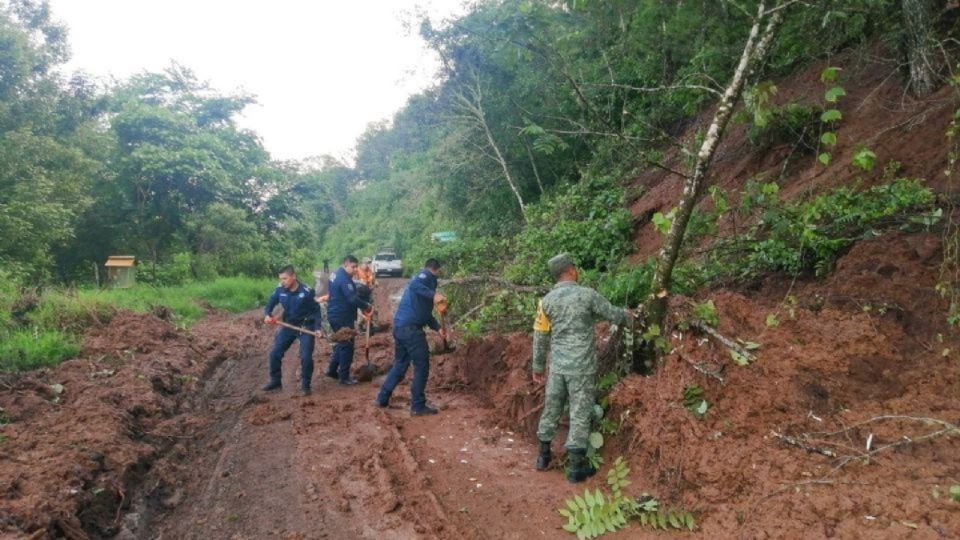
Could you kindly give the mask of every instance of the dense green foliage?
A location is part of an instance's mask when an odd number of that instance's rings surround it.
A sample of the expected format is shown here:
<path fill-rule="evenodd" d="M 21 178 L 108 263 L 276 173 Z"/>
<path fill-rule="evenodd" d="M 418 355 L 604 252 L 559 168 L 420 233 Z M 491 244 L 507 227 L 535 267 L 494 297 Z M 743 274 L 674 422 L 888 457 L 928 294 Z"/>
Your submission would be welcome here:
<path fill-rule="evenodd" d="M 295 243 L 315 251 L 325 226 L 333 219 L 329 163 L 282 164 L 271 160 L 256 134 L 238 128 L 233 119 L 253 100 L 245 95 L 223 95 L 197 79 L 188 69 L 174 64 L 163 73 L 144 73 L 108 88 L 79 74 L 65 80 L 58 70 L 67 57 L 66 30 L 54 22 L 47 4 L 25 0 L 13 0 L 0 9 L 0 225 L 0 268 L 22 283 L 33 284 L 57 281 L 93 282 L 93 264 L 102 265 L 110 254 L 133 254 L 142 262 L 141 279 L 158 283 L 179 283 L 189 279 L 238 274 L 267 275 L 279 264 L 298 257 L 287 248 Z M 298 259 L 309 266 L 314 257 Z"/>
<path fill-rule="evenodd" d="M 387 245 L 399 249 L 409 273 L 432 255 L 446 260 L 448 275 L 495 273 L 522 284 L 549 284 L 544 261 L 559 251 L 570 251 L 584 271 L 584 279 L 618 302 L 635 303 L 645 296 L 653 265 L 624 263 L 636 223 L 626 209 L 628 181 L 673 151 L 691 155 L 679 136 L 713 103 L 739 56 L 758 2 L 559 1 L 483 0 L 452 22 L 419 21 L 419 33 L 443 61 L 438 83 L 411 99 L 391 120 L 374 124 L 358 139 L 354 164 L 321 157 L 286 164 L 272 160 L 256 134 L 239 128 L 234 119 L 254 100 L 248 95 L 220 93 L 180 65 L 109 84 L 96 83 L 79 74 L 68 80 L 58 71 L 67 58 L 67 34 L 42 2 L 11 0 L 0 9 L 0 237 L 16 240 L 0 243 L 0 272 L 20 285 L 92 283 L 94 268 L 112 254 L 134 254 L 141 261 L 138 280 L 160 288 L 115 294 L 118 303 L 174 302 L 183 321 L 199 315 L 193 302 L 163 297 L 165 287 L 233 275 L 266 276 L 288 261 L 304 272 L 324 258 L 336 263 L 348 252 L 364 257 Z M 822 98 L 793 101 L 779 99 L 772 80 L 851 47 L 881 43 L 905 59 L 902 4 L 891 0 L 831 0 L 794 4 L 767 57 L 750 75 L 743 120 L 751 123 L 749 138 L 757 148 L 790 143 L 802 155 L 836 144 L 837 104 L 845 92 L 833 78 L 825 77 Z M 753 211 L 763 220 L 754 230 L 721 246 L 746 258 L 738 271 L 713 258 L 714 275 L 700 270 L 701 260 L 682 262 L 673 278 L 676 293 L 692 289 L 712 275 L 748 276 L 770 271 L 824 271 L 851 239 L 925 203 L 903 186 L 884 193 L 854 191 L 799 206 L 781 205 Z M 506 315 L 528 316 L 530 297 L 512 294 L 491 300 L 476 319 L 514 329 Z M 854 164 L 868 171 L 877 157 L 865 146 L 854 154 Z M 715 228 L 717 215 L 698 215 L 693 236 Z M 431 232 L 455 230 L 456 242 L 432 243 Z M 874 207 L 882 194 L 898 201 L 894 209 Z M 845 214 L 850 221 L 832 223 L 819 216 Z M 654 215 L 654 226 L 665 227 L 670 213 Z"/>
<path fill-rule="evenodd" d="M 756 223 L 743 233 L 725 238 L 716 242 L 705 263 L 704 279 L 722 277 L 749 278 L 780 271 L 794 275 L 805 273 L 825 274 L 843 251 L 858 240 L 878 235 L 893 227 L 920 227 L 933 225 L 939 218 L 940 212 L 933 208 L 934 194 L 918 180 L 898 179 L 892 182 L 865 189 L 842 187 L 828 191 L 809 200 L 784 203 L 778 198 L 778 184 L 749 183 L 738 212 L 758 215 Z"/>
<path fill-rule="evenodd" d="M 755 3 L 569 2 L 554 3 L 506 0 L 479 3 L 472 11 L 449 24 L 422 23 L 421 33 L 444 60 L 444 77 L 439 85 L 411 99 L 390 123 L 374 125 L 358 142 L 353 185 L 343 202 L 343 210 L 322 240 L 324 255 L 333 259 L 350 250 L 367 255 L 383 244 L 400 248 L 411 271 L 428 256 L 438 255 L 451 263 L 450 274 L 500 271 L 513 280 L 529 284 L 548 281 L 543 262 L 558 251 L 569 250 L 587 270 L 612 273 L 627 250 L 632 226 L 615 179 L 628 177 L 660 159 L 667 148 L 680 145 L 674 137 L 717 95 L 717 82 L 728 78 L 743 43 Z M 800 155 L 816 152 L 821 131 L 820 102 L 774 104 L 775 87 L 768 78 L 783 75 L 819 57 L 893 33 L 899 26 L 895 3 L 879 0 L 812 3 L 792 11 L 765 65 L 752 76 L 748 102 L 751 119 L 750 139 L 760 148 L 791 142 Z M 441 230 L 458 231 L 458 246 L 430 243 L 429 234 Z"/>

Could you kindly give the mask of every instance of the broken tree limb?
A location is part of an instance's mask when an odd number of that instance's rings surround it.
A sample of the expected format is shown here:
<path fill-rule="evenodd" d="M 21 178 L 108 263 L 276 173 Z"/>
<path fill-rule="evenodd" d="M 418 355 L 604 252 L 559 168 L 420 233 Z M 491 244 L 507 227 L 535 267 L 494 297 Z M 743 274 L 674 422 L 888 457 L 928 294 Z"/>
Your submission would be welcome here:
<path fill-rule="evenodd" d="M 702 374 L 717 380 L 723 385 L 725 381 L 723 374 L 725 367 L 724 365 L 720 366 L 719 369 L 713 370 L 707 368 L 705 362 L 696 362 L 691 359 L 686 359 L 685 357 L 686 362 L 696 371 Z"/>
<path fill-rule="evenodd" d="M 816 446 L 811 445 L 804 442 L 797 438 L 793 437 L 774 431 L 770 433 L 776 438 L 789 445 L 797 447 L 812 453 L 817 453 L 828 457 L 835 458 L 839 457 L 836 453 L 831 450 Z"/>
<path fill-rule="evenodd" d="M 486 275 L 477 275 L 445 280 L 444 279 L 440 286 L 459 285 L 473 285 L 490 284 L 495 285 L 502 289 L 518 292 L 545 294 L 549 291 L 549 287 L 541 286 L 528 286 L 518 285 L 499 277 Z"/>
<path fill-rule="evenodd" d="M 775 432 L 771 432 L 774 436 L 786 443 L 809 451 L 818 453 L 826 456 L 841 459 L 836 469 L 840 469 L 851 461 L 870 458 L 885 451 L 903 446 L 954 434 L 960 434 L 960 427 L 949 422 L 933 418 L 898 415 L 885 415 L 872 418 L 837 431 L 829 432 L 809 433 L 794 437 Z M 870 450 L 868 444 L 868 451 L 845 455 L 840 455 L 835 452 L 805 442 L 812 436 L 827 437 L 841 435 L 848 436 L 851 430 L 873 423 L 887 420 L 906 420 L 938 425 L 941 429 L 913 437 L 902 435 L 894 442 L 874 448 Z M 872 441 L 873 433 L 868 440 Z"/>
<path fill-rule="evenodd" d="M 691 326 L 700 330 L 709 335 L 728 348 L 745 357 L 748 361 L 752 362 L 756 359 L 755 356 L 742 346 L 719 333 L 716 329 L 701 320 L 694 320 L 690 322 Z"/>
<path fill-rule="evenodd" d="M 540 403 L 542 404 L 536 406 L 526 413 L 525 412 L 524 416 L 519 419 L 520 423 L 524 421 L 531 416 L 540 411 L 544 408 L 544 403 Z"/>

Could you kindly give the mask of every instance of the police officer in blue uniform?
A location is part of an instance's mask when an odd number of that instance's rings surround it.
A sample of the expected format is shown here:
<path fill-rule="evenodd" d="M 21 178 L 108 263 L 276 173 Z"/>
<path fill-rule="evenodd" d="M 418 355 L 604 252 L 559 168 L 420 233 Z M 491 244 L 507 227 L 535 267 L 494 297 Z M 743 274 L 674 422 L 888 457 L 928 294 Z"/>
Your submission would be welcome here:
<path fill-rule="evenodd" d="M 393 320 L 393 335 L 395 342 L 395 357 L 393 365 L 386 377 L 375 403 L 380 407 L 387 407 L 393 391 L 404 377 L 410 364 L 415 367 L 411 387 L 411 415 L 418 416 L 438 413 L 436 409 L 426 404 L 425 389 L 429 371 L 429 350 L 423 327 L 427 326 L 440 333 L 441 337 L 446 338 L 446 331 L 440 325 L 432 314 L 435 303 L 446 303 L 446 296 L 436 292 L 441 265 L 437 259 L 430 258 L 425 264 L 425 268 L 415 274 L 406 288 L 403 294 Z"/>
<path fill-rule="evenodd" d="M 277 319 L 272 316 L 273 309 L 279 304 L 283 307 L 283 322 L 313 330 L 321 328 L 320 308 L 316 301 L 314 291 L 309 287 L 299 282 L 293 267 L 288 265 L 283 267 L 279 272 L 280 283 L 271 296 L 264 310 L 266 324 L 275 324 Z M 282 326 L 276 333 L 274 343 L 269 355 L 269 382 L 261 389 L 267 392 L 282 389 L 281 370 L 281 362 L 285 353 L 294 342 L 299 339 L 299 353 L 301 364 L 301 390 L 304 396 L 311 393 L 311 382 L 314 363 L 312 358 L 315 342 L 314 335 L 304 333 Z"/>
<path fill-rule="evenodd" d="M 356 323 L 358 309 L 365 311 L 372 308 L 371 304 L 358 297 L 356 286 L 353 280 L 357 273 L 358 261 L 353 255 L 349 255 L 344 258 L 341 266 L 330 278 L 329 289 L 328 316 L 331 327 L 334 332 L 345 327 L 354 328 Z M 332 357 L 326 373 L 328 377 L 338 379 L 341 385 L 351 385 L 356 384 L 356 380 L 350 378 L 350 369 L 354 354 L 354 338 L 334 343 Z"/>

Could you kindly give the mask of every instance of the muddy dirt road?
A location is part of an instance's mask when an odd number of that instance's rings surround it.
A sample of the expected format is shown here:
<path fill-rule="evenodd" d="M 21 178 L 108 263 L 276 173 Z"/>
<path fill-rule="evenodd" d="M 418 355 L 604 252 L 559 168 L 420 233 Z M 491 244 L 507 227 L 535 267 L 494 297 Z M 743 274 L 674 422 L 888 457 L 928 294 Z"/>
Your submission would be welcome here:
<path fill-rule="evenodd" d="M 257 390 L 266 378 L 266 351 L 273 333 L 262 327 L 245 357 L 222 363 L 203 390 L 205 405 L 196 414 L 206 415 L 210 423 L 184 456 L 180 483 L 172 483 L 161 498 L 147 503 L 128 522 L 128 534 L 141 538 L 403 538 L 425 537 L 508 538 L 557 537 L 559 521 L 553 512 L 558 494 L 570 491 L 560 474 L 537 474 L 532 468 L 535 446 L 516 433 L 489 421 L 489 412 L 471 395 L 428 388 L 428 397 L 442 412 L 434 417 L 409 417 L 409 387 L 405 384 L 397 390 L 390 410 L 375 408 L 373 399 L 383 377 L 352 387 L 342 387 L 322 374 L 331 350 L 326 342 L 318 347 L 314 395 L 305 398 L 297 395 L 295 350 L 289 351 L 284 363 L 284 390 L 266 395 Z M 373 339 L 372 359 L 383 368 L 392 360 L 392 340 L 385 334 Z M 403 280 L 385 280 L 376 294 L 381 311 L 403 286 Z M 362 338 L 357 340 L 357 365 L 362 361 Z M 237 320 L 238 324 L 249 324 L 251 316 Z"/>
<path fill-rule="evenodd" d="M 287 351 L 281 393 L 261 394 L 272 330 L 262 325 L 257 311 L 237 316 L 213 312 L 187 331 L 156 315 L 119 312 L 109 323 L 88 329 L 82 355 L 59 366 L 0 381 L 0 538 L 211 538 L 566 538 L 557 508 L 586 486 L 569 486 L 560 470 L 534 472 L 535 428 L 543 393 L 530 382 L 531 337 L 526 333 L 492 334 L 469 341 L 455 339 L 457 351 L 432 358 L 427 398 L 442 411 L 434 417 L 409 417 L 409 383 L 399 386 L 390 409 L 378 409 L 373 402 L 394 347 L 388 331 L 372 336 L 371 359 L 381 372 L 372 382 L 344 388 L 322 375 L 331 351 L 326 342 L 318 345 L 313 396 L 298 396 L 296 350 Z M 796 301 L 773 328 L 764 321 L 781 307 L 784 285 L 773 282 L 756 292 L 713 291 L 722 333 L 762 343 L 752 364 L 736 366 L 723 346 L 687 330 L 670 333 L 672 351 L 653 377 L 628 376 L 611 388 L 606 418 L 615 423 L 601 451 L 607 464 L 622 455 L 631 466 L 629 494 L 653 493 L 668 508 L 687 508 L 696 515 L 697 529 L 686 538 L 960 538 L 960 515 L 948 489 L 960 483 L 960 431 L 940 429 L 960 417 L 960 342 L 947 335 L 933 286 L 937 276 L 936 237 L 898 234 L 861 243 L 840 260 L 831 281 L 796 284 Z M 699 384 L 709 401 L 709 414 L 697 419 L 680 403 L 687 388 Z M 384 280 L 375 297 L 385 322 L 404 281 Z M 610 538 L 648 538 L 669 534 L 633 526 Z M 606 467 L 586 485 L 603 488 Z M 358 342 L 354 370 L 362 365 L 362 337 Z M 563 433 L 554 440 L 554 454 L 562 454 Z M 785 443 L 778 433 L 806 443 Z"/>

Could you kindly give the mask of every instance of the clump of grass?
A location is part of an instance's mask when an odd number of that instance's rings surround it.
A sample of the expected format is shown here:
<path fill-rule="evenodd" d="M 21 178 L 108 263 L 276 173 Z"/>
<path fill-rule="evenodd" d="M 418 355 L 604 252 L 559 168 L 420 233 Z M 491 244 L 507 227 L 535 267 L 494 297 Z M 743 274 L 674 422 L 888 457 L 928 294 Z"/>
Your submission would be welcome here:
<path fill-rule="evenodd" d="M 76 339 L 70 335 L 56 330 L 41 330 L 37 328 L 12 331 L 0 341 L 0 371 L 24 371 L 57 365 L 64 360 L 75 356 L 80 352 L 80 347 Z"/>
<path fill-rule="evenodd" d="M 120 308 L 140 312 L 153 312 L 162 306 L 172 313 L 173 322 L 179 327 L 188 327 L 204 316 L 206 306 L 236 313 L 262 306 L 276 285 L 274 280 L 242 277 L 230 277 L 169 287 L 138 286 L 128 289 L 46 289 L 41 295 L 36 307 L 26 314 L 26 322 L 17 323 L 9 318 L 9 307 L 19 298 L 15 288 L 4 289 L 0 286 L 0 310 L 7 316 L 0 316 L 0 371 L 24 371 L 54 365 L 79 353 L 80 336 L 90 325 L 108 323 Z"/>

